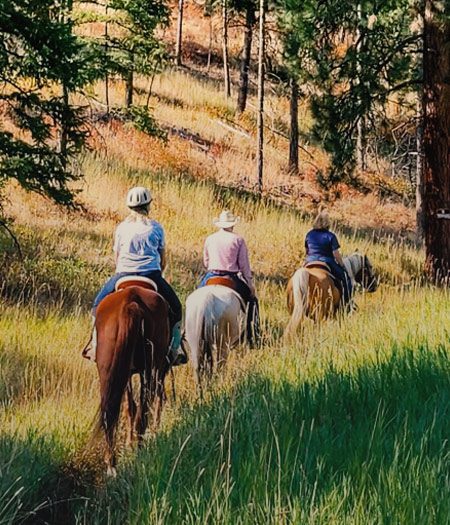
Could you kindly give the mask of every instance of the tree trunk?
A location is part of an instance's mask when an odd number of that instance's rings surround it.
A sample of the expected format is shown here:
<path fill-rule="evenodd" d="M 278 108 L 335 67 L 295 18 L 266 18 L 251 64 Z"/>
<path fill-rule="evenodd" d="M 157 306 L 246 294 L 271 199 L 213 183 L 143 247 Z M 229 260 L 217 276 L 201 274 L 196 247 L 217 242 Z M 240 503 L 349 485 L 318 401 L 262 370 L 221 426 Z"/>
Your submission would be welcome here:
<path fill-rule="evenodd" d="M 183 26 L 184 4 L 184 0 L 179 0 L 178 5 L 177 33 L 176 38 L 176 42 L 175 59 L 177 67 L 182 65 L 182 34 Z"/>
<path fill-rule="evenodd" d="M 359 171 L 366 171 L 366 155 L 365 132 L 365 119 L 363 115 L 360 115 L 357 124 L 356 156 L 356 166 Z M 357 60 L 358 82 L 360 94 L 360 98 L 359 102 L 362 110 L 361 87 L 362 82 L 361 79 L 361 74 L 362 68 L 360 54 L 361 56 L 361 49 L 363 44 L 361 36 L 362 12 L 362 6 L 359 2 L 357 7 L 358 21 L 358 27 L 356 33 L 356 37 L 358 42 L 357 47 Z"/>
<path fill-rule="evenodd" d="M 59 141 L 59 149 L 61 156 L 61 162 L 63 167 L 66 168 L 67 164 L 67 154 L 69 139 L 69 133 L 70 131 L 66 114 L 69 110 L 69 90 L 66 84 L 63 81 L 62 86 L 62 101 L 63 111 L 61 117 L 61 125 Z M 61 23 L 67 23 L 70 19 L 73 7 L 73 0 L 67 0 L 63 9 L 61 17 Z"/>
<path fill-rule="evenodd" d="M 109 79 L 108 68 L 105 68 L 105 100 L 107 115 L 110 111 L 109 88 Z M 109 37 L 108 30 L 108 3 L 105 3 L 105 31 L 104 35 L 105 41 L 105 55 L 107 58 L 108 52 L 108 41 Z"/>
<path fill-rule="evenodd" d="M 299 147 L 298 112 L 298 99 L 299 93 L 297 80 L 293 77 L 290 82 L 291 86 L 290 109 L 290 123 L 289 146 L 289 160 L 288 169 L 290 174 L 294 175 L 298 175 L 299 167 L 299 155 L 298 151 Z"/>
<path fill-rule="evenodd" d="M 64 83 L 62 89 L 62 99 L 64 110 L 61 119 L 60 142 L 60 147 L 61 159 L 63 167 L 66 167 L 67 163 L 67 153 L 69 134 L 69 129 L 66 118 L 65 113 L 69 106 L 69 91 L 66 85 Z"/>
<path fill-rule="evenodd" d="M 416 219 L 416 236 L 418 241 L 422 243 L 424 236 L 424 220 L 423 197 L 423 153 L 422 149 L 423 139 L 423 119 L 422 100 L 417 100 L 417 120 L 416 143 Z"/>
<path fill-rule="evenodd" d="M 450 280 L 450 84 L 448 80 L 450 76 L 450 21 L 444 19 L 443 12 L 444 3 L 431 0 L 426 0 L 424 18 L 423 84 L 423 205 L 425 221 L 424 226 L 426 253 L 426 274 L 433 282 L 448 285 Z"/>
<path fill-rule="evenodd" d="M 212 52 L 213 38 L 213 27 L 212 12 L 209 16 L 209 37 L 208 50 L 207 65 L 207 69 L 208 73 L 210 71 L 211 61 Z"/>
<path fill-rule="evenodd" d="M 134 80 L 134 74 L 133 67 L 134 59 L 133 52 L 130 52 L 130 67 L 127 73 L 127 75 L 125 80 L 126 84 L 125 89 L 125 105 L 128 109 L 133 103 Z"/>
<path fill-rule="evenodd" d="M 244 42 L 240 67 L 240 73 L 237 109 L 238 113 L 243 113 L 246 107 L 248 92 L 249 76 L 249 72 L 251 56 L 251 50 L 253 34 L 253 27 L 255 23 L 255 18 L 254 7 L 249 2 L 246 12 L 246 18 L 244 34 Z"/>
<path fill-rule="evenodd" d="M 357 129 L 356 152 L 356 166 L 359 171 L 365 171 L 367 167 L 366 160 L 366 155 L 365 132 L 365 118 L 361 115 L 357 123 Z"/>
<path fill-rule="evenodd" d="M 257 131 L 257 166 L 258 188 L 259 192 L 262 193 L 263 187 L 264 148 L 264 77 L 265 73 L 264 69 L 265 49 L 265 0 L 260 0 L 259 17 L 259 43 L 258 66 L 258 108 Z"/>
<path fill-rule="evenodd" d="M 231 96 L 231 87 L 229 66 L 228 51 L 228 13 L 227 0 L 222 0 L 222 22 L 223 44 L 223 57 L 224 79 L 224 86 L 226 98 Z"/>

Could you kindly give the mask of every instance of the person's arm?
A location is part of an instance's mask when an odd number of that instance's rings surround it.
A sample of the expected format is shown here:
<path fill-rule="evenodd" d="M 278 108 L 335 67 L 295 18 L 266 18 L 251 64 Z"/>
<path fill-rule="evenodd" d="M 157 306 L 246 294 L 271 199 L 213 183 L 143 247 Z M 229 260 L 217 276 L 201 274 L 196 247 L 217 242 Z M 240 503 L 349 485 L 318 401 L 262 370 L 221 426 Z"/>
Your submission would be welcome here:
<path fill-rule="evenodd" d="M 208 240 L 206 240 L 204 245 L 203 252 L 203 264 L 206 269 L 208 269 L 209 263 L 209 257 L 208 244 Z"/>
<path fill-rule="evenodd" d="M 248 254 L 248 250 L 245 242 L 242 238 L 238 254 L 238 267 L 250 289 L 251 295 L 255 297 L 256 293 L 253 281 L 252 273 L 250 268 L 250 264 Z"/>
<path fill-rule="evenodd" d="M 114 262 L 116 266 L 118 261 L 120 246 L 120 239 L 119 228 L 116 228 L 114 235 L 113 249 L 114 255 Z"/>
<path fill-rule="evenodd" d="M 339 250 L 340 249 L 337 249 L 333 251 L 333 255 L 337 263 L 344 268 L 345 268 L 344 262 L 341 254 Z"/>
<path fill-rule="evenodd" d="M 332 251 L 334 258 L 339 265 L 344 268 L 345 268 L 343 259 L 341 254 L 339 250 L 340 249 L 340 245 L 338 240 L 335 234 L 331 232 L 331 245 Z"/>
<path fill-rule="evenodd" d="M 159 242 L 158 251 L 160 256 L 160 260 L 161 272 L 164 272 L 167 263 L 166 254 L 166 243 L 164 230 L 161 225 L 157 225 L 159 226 Z"/>
<path fill-rule="evenodd" d="M 165 248 L 161 248 L 157 251 L 159 251 L 160 259 L 161 271 L 162 273 L 165 269 L 166 265 L 166 253 Z"/>

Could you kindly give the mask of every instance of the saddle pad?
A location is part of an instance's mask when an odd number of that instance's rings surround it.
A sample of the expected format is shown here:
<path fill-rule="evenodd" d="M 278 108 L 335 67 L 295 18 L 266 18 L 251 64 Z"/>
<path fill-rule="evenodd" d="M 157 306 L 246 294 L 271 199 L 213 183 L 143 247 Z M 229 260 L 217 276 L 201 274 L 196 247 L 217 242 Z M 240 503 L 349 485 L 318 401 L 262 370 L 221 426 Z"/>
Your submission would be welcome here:
<path fill-rule="evenodd" d="M 141 276 L 124 276 L 118 280 L 115 286 L 115 291 L 119 291 L 131 286 L 138 286 L 150 290 L 157 292 L 158 290 L 157 286 L 155 282 L 149 278 Z"/>

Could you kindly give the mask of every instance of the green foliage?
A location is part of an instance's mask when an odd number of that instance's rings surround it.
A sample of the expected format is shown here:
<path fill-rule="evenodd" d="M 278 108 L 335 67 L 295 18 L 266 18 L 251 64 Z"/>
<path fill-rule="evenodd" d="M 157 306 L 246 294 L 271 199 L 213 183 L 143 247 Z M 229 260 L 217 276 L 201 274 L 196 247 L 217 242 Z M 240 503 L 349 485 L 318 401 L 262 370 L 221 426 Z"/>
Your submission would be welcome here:
<path fill-rule="evenodd" d="M 165 0 L 106 0 L 103 4 L 103 13 L 97 10 L 89 11 L 84 5 L 82 11 L 77 11 L 76 20 L 79 25 L 96 22 L 105 24 L 105 34 L 94 37 L 90 40 L 102 56 L 103 70 L 104 74 L 118 75 L 123 78 L 134 72 L 146 75 L 159 71 L 164 65 L 166 60 L 166 54 L 164 45 L 160 38 L 155 34 L 156 28 L 166 28 L 169 22 L 169 10 Z"/>
<path fill-rule="evenodd" d="M 133 105 L 128 108 L 123 108 L 120 112 L 126 119 L 130 119 L 133 125 L 137 130 L 147 134 L 147 135 L 158 138 L 165 141 L 167 140 L 167 134 L 158 124 L 146 106 L 139 106 Z"/>
<path fill-rule="evenodd" d="M 415 13 L 409 0 L 361 1 L 361 17 L 358 13 L 358 2 L 346 0 L 334 0 L 329 2 L 289 0 L 284 0 L 281 4 L 280 24 L 284 31 L 284 39 L 286 60 L 292 74 L 311 89 L 310 95 L 315 122 L 312 134 L 332 156 L 332 165 L 329 177 L 331 183 L 351 176 L 354 166 L 355 137 L 358 120 L 363 117 L 368 119 L 368 129 L 375 129 L 380 122 L 380 113 L 386 119 L 385 105 L 392 94 L 411 91 L 417 83 L 417 58 L 419 51 L 419 35 L 410 32 Z"/>
<path fill-rule="evenodd" d="M 15 178 L 24 188 L 42 193 L 63 204 L 73 203 L 74 194 L 66 185 L 77 176 L 66 167 L 68 158 L 78 152 L 85 140 L 87 132 L 82 108 L 71 106 L 65 97 L 53 94 L 63 88 L 66 93 L 78 90 L 95 78 L 97 73 L 90 49 L 72 32 L 73 25 L 70 19 L 70 5 L 49 0 L 28 1 L 24 0 L 0 0 L 0 30 L 2 37 L 0 48 L 0 81 L 3 86 L 0 96 L 0 101 L 3 113 L 13 126 L 13 132 L 0 124 L 0 185 L 10 178 Z M 60 149 L 54 145 L 64 129 L 65 139 L 64 149 Z"/>

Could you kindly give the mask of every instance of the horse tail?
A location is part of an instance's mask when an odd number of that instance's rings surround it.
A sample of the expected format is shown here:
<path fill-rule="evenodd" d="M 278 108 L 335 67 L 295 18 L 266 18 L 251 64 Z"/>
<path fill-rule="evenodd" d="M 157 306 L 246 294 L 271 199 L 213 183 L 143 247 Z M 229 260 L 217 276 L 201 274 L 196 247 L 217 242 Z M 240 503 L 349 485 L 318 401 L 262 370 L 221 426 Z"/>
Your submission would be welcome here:
<path fill-rule="evenodd" d="M 294 274 L 292 278 L 292 288 L 293 312 L 284 334 L 287 336 L 294 334 L 305 314 L 306 305 L 307 305 L 309 281 L 309 274 L 307 270 L 303 268 L 299 268 Z"/>
<path fill-rule="evenodd" d="M 205 294 L 203 287 L 189 297 L 186 303 L 186 336 L 191 352 L 191 361 L 197 381 L 199 383 L 202 364 L 205 355 L 210 354 L 212 345 L 210 341 L 210 336 L 214 330 L 214 320 L 212 314 L 213 309 L 214 297 L 212 293 Z M 199 292 L 206 295 L 198 297 Z"/>
<path fill-rule="evenodd" d="M 97 432 L 103 430 L 112 444 L 119 419 L 122 400 L 129 379 L 132 359 L 139 338 L 144 337 L 142 321 L 143 317 L 142 309 L 137 302 L 133 301 L 123 306 L 118 318 L 118 328 L 111 365 L 106 384 L 101 396 L 101 405 L 96 428 Z"/>

